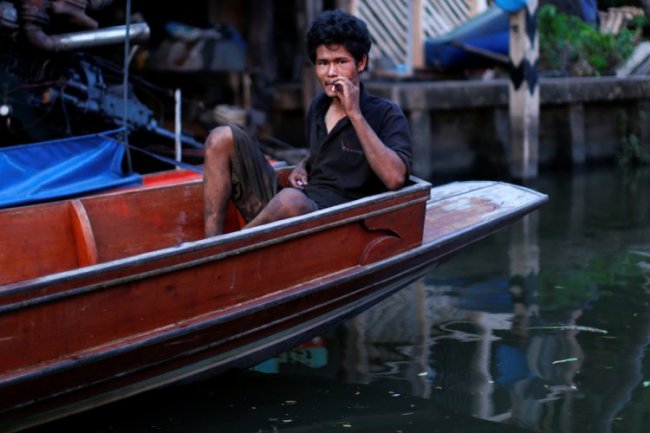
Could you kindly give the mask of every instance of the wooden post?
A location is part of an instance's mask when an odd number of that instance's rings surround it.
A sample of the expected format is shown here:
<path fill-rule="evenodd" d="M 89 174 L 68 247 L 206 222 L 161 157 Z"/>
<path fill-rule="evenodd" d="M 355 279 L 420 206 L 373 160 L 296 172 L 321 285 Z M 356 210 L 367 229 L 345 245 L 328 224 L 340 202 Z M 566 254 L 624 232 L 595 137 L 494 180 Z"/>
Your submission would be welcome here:
<path fill-rule="evenodd" d="M 428 109 L 410 109 L 409 120 L 412 136 L 413 154 L 417 156 L 413 161 L 413 173 L 417 176 L 426 179 L 430 179 L 432 175 L 431 162 L 433 159 L 433 147 L 431 144 L 431 115 Z"/>
<path fill-rule="evenodd" d="M 320 85 L 314 73 L 310 60 L 305 56 L 303 57 L 302 72 L 302 89 L 303 105 L 305 113 L 306 113 L 310 106 L 312 99 L 317 95 L 320 90 Z M 304 36 L 309 29 L 313 21 L 323 10 L 323 5 L 321 0 L 313 0 L 315 1 L 306 0 L 304 3 L 304 20 L 301 25 L 298 26 L 300 34 L 302 35 L 304 41 Z M 304 52 L 304 43 L 302 49 Z"/>
<path fill-rule="evenodd" d="M 530 0 L 525 7 L 510 15 L 510 46 L 509 50 L 510 64 L 509 105 L 510 127 L 510 173 L 512 177 L 523 180 L 537 177 L 538 171 L 539 88 L 537 75 L 538 43 L 538 36 L 536 26 L 538 0 Z"/>
<path fill-rule="evenodd" d="M 358 0 L 336 0 L 336 8 L 347 12 L 353 15 L 356 15 L 358 7 Z"/>
<path fill-rule="evenodd" d="M 486 10 L 488 6 L 486 0 L 471 0 L 469 3 L 469 18 L 473 17 Z"/>
<path fill-rule="evenodd" d="M 637 113 L 637 119 L 639 139 L 639 144 L 641 149 L 646 155 L 650 155 L 650 99 L 641 99 L 637 104 L 638 108 Z"/>
<path fill-rule="evenodd" d="M 569 107 L 569 120 L 570 136 L 571 156 L 572 164 L 577 166 L 585 164 L 586 159 L 586 137 L 585 132 L 584 109 L 583 104 L 571 104 Z"/>
<path fill-rule="evenodd" d="M 423 15 L 423 7 L 422 0 L 413 0 L 411 3 L 411 24 L 412 22 L 410 38 L 411 47 L 410 45 L 411 72 L 424 68 L 425 64 L 424 55 L 424 41 L 422 25 Z"/>

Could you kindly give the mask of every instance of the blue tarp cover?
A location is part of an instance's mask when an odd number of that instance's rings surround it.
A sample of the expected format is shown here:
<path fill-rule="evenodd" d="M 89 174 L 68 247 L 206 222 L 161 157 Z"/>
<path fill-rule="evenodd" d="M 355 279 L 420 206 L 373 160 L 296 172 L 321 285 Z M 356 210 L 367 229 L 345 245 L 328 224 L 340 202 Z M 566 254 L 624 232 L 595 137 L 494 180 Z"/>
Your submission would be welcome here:
<path fill-rule="evenodd" d="M 496 6 L 491 6 L 483 12 L 475 16 L 446 34 L 436 37 L 426 38 L 424 48 L 426 65 L 443 70 L 471 69 L 495 66 L 496 61 L 487 57 L 471 52 L 459 45 L 460 44 L 487 52 L 507 57 L 509 53 L 509 15 Z"/>
<path fill-rule="evenodd" d="M 133 186 L 142 184 L 142 177 L 137 174 L 125 174 L 121 167 L 125 147 L 122 143 L 104 134 L 93 134 L 78 137 L 0 148 L 0 207 L 6 207 L 75 196 L 117 187 Z"/>
<path fill-rule="evenodd" d="M 516 12 L 527 6 L 528 0 L 495 0 L 495 4 L 500 8 L 505 11 L 511 13 Z"/>

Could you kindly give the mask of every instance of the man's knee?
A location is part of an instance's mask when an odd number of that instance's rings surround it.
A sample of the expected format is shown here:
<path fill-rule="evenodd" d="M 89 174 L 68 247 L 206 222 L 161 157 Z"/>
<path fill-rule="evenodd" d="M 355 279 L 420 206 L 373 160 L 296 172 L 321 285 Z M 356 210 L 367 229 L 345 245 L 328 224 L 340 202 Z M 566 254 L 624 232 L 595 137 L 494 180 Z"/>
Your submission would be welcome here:
<path fill-rule="evenodd" d="M 234 144 L 233 134 L 231 128 L 227 126 L 220 126 L 213 129 L 208 136 L 205 143 L 205 150 L 206 158 L 222 157 L 226 155 L 232 155 Z"/>
<path fill-rule="evenodd" d="M 287 188 L 281 191 L 282 204 L 288 216 L 296 216 L 312 212 L 317 210 L 317 206 L 303 191 L 293 188 Z"/>

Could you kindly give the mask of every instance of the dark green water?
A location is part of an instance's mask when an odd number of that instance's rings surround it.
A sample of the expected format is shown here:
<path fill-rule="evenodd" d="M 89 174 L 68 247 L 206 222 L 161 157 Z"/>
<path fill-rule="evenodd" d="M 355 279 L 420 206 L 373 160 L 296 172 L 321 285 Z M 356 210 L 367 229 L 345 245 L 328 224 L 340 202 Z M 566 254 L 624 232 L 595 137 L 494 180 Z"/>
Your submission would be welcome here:
<path fill-rule="evenodd" d="M 550 195 L 550 201 L 541 211 L 459 253 L 401 292 L 316 340 L 264 363 L 253 370 L 154 392 L 34 429 L 34 433 L 54 430 L 86 432 L 502 432 L 532 431 L 561 433 L 650 432 L 650 208 L 650 171 L 622 171 L 615 169 L 600 169 L 571 175 L 544 176 L 530 186 Z"/>

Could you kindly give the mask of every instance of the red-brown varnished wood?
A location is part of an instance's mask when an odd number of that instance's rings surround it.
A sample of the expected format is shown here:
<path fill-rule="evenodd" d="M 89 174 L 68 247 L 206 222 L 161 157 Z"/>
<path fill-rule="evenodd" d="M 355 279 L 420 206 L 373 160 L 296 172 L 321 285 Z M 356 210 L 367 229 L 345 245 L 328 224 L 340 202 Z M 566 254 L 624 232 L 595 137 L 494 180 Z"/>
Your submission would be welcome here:
<path fill-rule="evenodd" d="M 382 236 L 368 243 L 365 247 L 359 263 L 363 265 L 387 258 L 401 251 L 405 251 L 422 243 L 422 237 L 425 207 L 410 206 L 388 213 L 365 219 L 364 223 L 367 229 L 378 233 L 382 233 Z"/>
<path fill-rule="evenodd" d="M 76 245 L 71 224 L 69 205 L 66 201 L 49 204 L 21 207 L 0 211 L 0 285 L 18 281 L 27 280 L 37 277 L 76 268 L 78 264 Z"/>
<path fill-rule="evenodd" d="M 486 235 L 544 202 L 542 197 L 512 186 L 479 184 L 466 188 L 466 184 L 437 189 L 424 209 L 429 195 L 428 184 L 420 182 L 397 192 L 383 194 L 314 213 L 204 240 L 201 182 L 189 183 L 84 198 L 58 207 L 33 207 L 22 220 L 46 224 L 43 234 L 54 228 L 69 253 L 70 263 L 60 263 L 49 273 L 35 263 L 24 278 L 16 270 L 10 284 L 0 284 L 0 430 L 34 425 L 82 408 L 88 408 L 210 369 L 244 366 L 294 343 L 381 300 L 418 275 L 428 264 Z M 35 249 L 20 256 L 21 262 L 57 261 L 48 249 Z M 238 230 L 242 222 L 233 207 L 228 208 L 229 230 Z M 97 248 L 97 264 L 58 274 L 78 266 L 78 262 L 92 264 L 92 240 Z M 0 221 L 10 221 L 13 210 L 0 211 Z M 9 239 L 19 244 L 20 235 Z M 286 182 L 287 169 L 280 177 Z"/>
<path fill-rule="evenodd" d="M 143 176 L 143 185 L 145 188 L 176 184 L 189 181 L 198 180 L 202 178 L 202 174 L 191 170 L 178 170 L 174 169 L 169 171 L 154 173 Z"/>
<path fill-rule="evenodd" d="M 282 187 L 286 187 L 290 186 L 289 180 L 289 176 L 293 170 L 293 167 L 282 167 L 278 169 L 276 169 L 276 173 L 278 177 L 278 181 L 279 183 Z"/>
<path fill-rule="evenodd" d="M 94 237 L 97 245 L 97 258 L 100 263 L 160 249 L 179 245 L 185 242 L 201 239 L 204 231 L 203 222 L 202 186 L 199 181 L 177 187 L 165 187 L 131 191 L 116 195 L 112 194 L 81 199 L 92 225 Z"/>
<path fill-rule="evenodd" d="M 117 341 L 126 341 L 211 312 L 222 311 L 250 302 L 263 302 L 264 297 L 307 282 L 407 250 L 421 239 L 422 214 L 428 193 L 424 191 L 387 198 L 380 203 L 370 200 L 365 205 L 305 218 L 293 224 L 278 222 L 276 228 L 251 230 L 250 235 L 221 240 L 205 247 L 140 263 L 74 280 L 63 279 L 36 292 L 23 292 L 21 300 L 4 296 L 4 302 L 18 301 L 29 302 L 73 288 L 100 284 L 102 288 L 116 285 L 110 290 L 89 290 L 68 298 L 64 302 L 37 302 L 32 306 L 4 316 L 3 323 L 8 333 L 22 338 L 0 340 L 0 351 L 9 355 L 0 360 L 0 372 L 36 365 L 73 353 L 79 353 Z M 92 225 L 99 263 L 200 239 L 202 235 L 201 185 L 196 183 L 163 188 L 86 198 L 82 202 Z M 383 245 L 370 254 L 367 247 L 384 238 L 386 230 L 397 235 L 398 242 Z M 111 283 L 130 275 L 139 276 L 125 284 Z"/>
<path fill-rule="evenodd" d="M 183 256 L 158 255 L 149 260 L 136 262 L 137 266 L 131 265 L 106 269 L 99 273 L 84 274 L 84 284 L 99 284 L 103 281 L 122 278 L 152 272 L 182 263 L 197 260 L 203 260 L 207 257 L 218 257 L 225 254 L 239 254 L 243 248 L 261 248 L 267 243 L 275 243 L 286 237 L 300 237 L 315 231 L 326 231 L 331 224 L 342 225 L 347 221 L 375 216 L 394 208 L 391 212 L 397 211 L 409 203 L 422 207 L 427 197 L 426 190 L 413 192 L 403 193 L 398 196 L 390 195 L 384 196 L 380 199 L 369 199 L 358 204 L 307 215 L 294 222 L 281 222 L 269 224 L 266 229 L 250 230 L 240 236 L 220 238 L 199 249 L 183 250 Z M 83 199 L 85 207 L 88 213 L 99 250 L 106 249 L 118 258 L 129 257 L 133 250 L 116 248 L 109 244 L 115 242 L 123 245 L 133 241 L 142 252 L 142 242 L 138 240 L 141 234 L 137 229 L 143 224 L 136 218 L 129 231 L 122 227 L 122 232 L 113 238 L 109 229 L 99 227 L 93 216 L 98 214 L 99 220 L 107 222 L 114 228 L 116 220 L 101 213 L 101 208 L 110 208 L 114 205 L 104 203 L 121 203 L 127 195 L 133 195 L 135 190 L 127 193 L 105 195 Z M 78 275 L 73 279 L 57 280 L 56 284 L 43 284 L 39 291 L 41 295 L 52 295 L 76 287 L 80 284 Z M 195 184 L 185 184 L 161 188 L 155 196 L 161 197 L 179 195 L 190 195 L 186 189 L 194 190 L 195 197 L 198 192 Z M 30 292 L 17 289 L 0 293 L 0 305 L 30 300 Z M 334 256 L 338 253 L 337 240 L 325 237 L 325 246 L 319 245 L 319 251 L 324 248 L 331 249 Z M 175 238 L 166 233 L 160 232 L 159 237 L 166 240 L 166 245 L 159 239 L 153 239 L 161 245 L 171 247 L 176 245 Z M 202 223 L 198 224 L 201 212 L 196 211 L 195 216 L 194 235 L 197 239 L 202 237 Z M 39 257 L 31 257 L 35 260 L 50 260 L 46 254 Z M 156 233 L 149 229 L 146 238 L 156 237 Z M 196 199 L 195 203 L 202 207 L 201 201 Z M 132 208 L 125 206 L 128 215 Z M 102 252 L 98 251 L 100 263 Z"/>
<path fill-rule="evenodd" d="M 97 263 L 97 249 L 96 244 L 89 219 L 84 207 L 79 199 L 69 201 L 70 207 L 70 216 L 73 234 L 77 252 L 78 266 L 82 267 L 92 265 Z"/>

